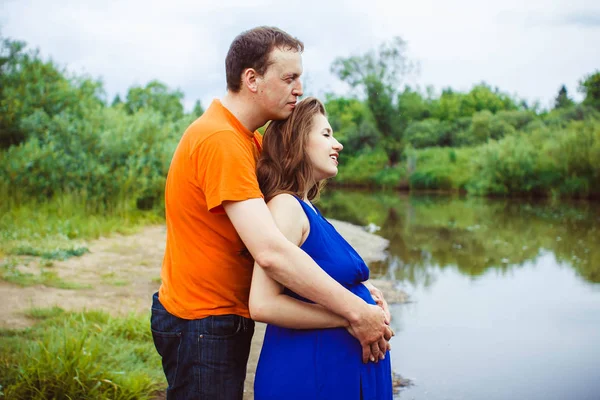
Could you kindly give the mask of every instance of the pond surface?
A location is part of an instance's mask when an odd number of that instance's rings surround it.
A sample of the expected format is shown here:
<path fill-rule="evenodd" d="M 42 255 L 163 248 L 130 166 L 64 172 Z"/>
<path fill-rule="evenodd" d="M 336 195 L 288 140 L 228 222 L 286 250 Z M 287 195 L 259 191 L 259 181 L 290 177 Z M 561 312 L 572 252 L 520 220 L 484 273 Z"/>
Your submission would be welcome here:
<path fill-rule="evenodd" d="M 387 261 L 371 265 L 372 276 L 394 280 L 410 295 L 412 303 L 392 306 L 393 326 L 397 334 L 392 340 L 392 368 L 404 377 L 413 380 L 414 385 L 401 391 L 397 399 L 435 400 L 526 399 L 533 400 L 600 400 L 600 204 L 589 202 L 537 202 L 518 200 L 497 200 L 444 196 L 419 196 L 382 192 L 359 192 L 329 188 L 318 204 L 325 216 L 379 229 L 376 233 L 391 240 Z"/>

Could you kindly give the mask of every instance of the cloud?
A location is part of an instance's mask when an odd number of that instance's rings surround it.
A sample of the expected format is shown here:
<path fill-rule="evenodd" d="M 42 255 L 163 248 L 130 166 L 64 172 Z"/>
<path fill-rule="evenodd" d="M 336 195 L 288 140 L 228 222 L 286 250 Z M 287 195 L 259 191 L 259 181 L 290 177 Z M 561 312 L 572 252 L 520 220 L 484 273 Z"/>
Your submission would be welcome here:
<path fill-rule="evenodd" d="M 566 25 L 571 25 L 579 27 L 588 28 L 600 28 L 600 12 L 591 12 L 579 11 L 581 12 L 571 13 L 562 18 L 560 22 L 564 23 Z"/>
<path fill-rule="evenodd" d="M 220 97 L 225 91 L 224 59 L 229 45 L 237 34 L 258 25 L 276 25 L 304 41 L 306 47 L 303 59 L 308 92 L 319 95 L 332 90 L 344 94 L 349 88 L 329 72 L 334 58 L 363 53 L 398 35 L 407 41 L 409 57 L 421 63 L 421 75 L 414 81 L 422 86 L 432 85 L 439 90 L 444 87 L 466 90 L 483 80 L 508 92 L 549 104 L 563 82 L 574 94 L 578 79 L 600 66 L 600 53 L 590 51 L 600 40 L 600 32 L 596 28 L 600 8 L 584 0 L 531 0 L 509 0 L 493 4 L 472 0 L 456 0 L 449 2 L 434 0 L 409 1 L 309 0 L 283 3 L 275 0 L 222 0 L 217 2 L 197 0 L 122 0 L 118 1 L 66 0 L 1 0 L 0 20 L 3 34 L 26 42 L 71 71 L 102 78 L 109 96 L 127 91 L 128 87 L 157 79 L 185 93 L 186 108 L 190 109 L 197 98 L 206 106 L 214 97 Z M 546 22 L 563 20 L 562 24 Z"/>

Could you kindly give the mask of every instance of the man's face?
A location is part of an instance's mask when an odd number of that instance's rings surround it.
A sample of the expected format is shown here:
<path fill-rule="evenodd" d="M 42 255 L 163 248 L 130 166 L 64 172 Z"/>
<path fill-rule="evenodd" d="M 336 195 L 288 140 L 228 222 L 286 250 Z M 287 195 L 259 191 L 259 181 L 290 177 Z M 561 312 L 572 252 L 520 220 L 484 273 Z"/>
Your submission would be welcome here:
<path fill-rule="evenodd" d="M 299 96 L 303 94 L 300 78 L 303 71 L 301 53 L 293 50 L 283 50 L 276 48 L 269 55 L 270 64 L 263 76 L 257 77 L 258 91 L 258 101 L 260 106 L 269 120 L 277 120 L 286 119 L 291 113 L 294 108 Z"/>

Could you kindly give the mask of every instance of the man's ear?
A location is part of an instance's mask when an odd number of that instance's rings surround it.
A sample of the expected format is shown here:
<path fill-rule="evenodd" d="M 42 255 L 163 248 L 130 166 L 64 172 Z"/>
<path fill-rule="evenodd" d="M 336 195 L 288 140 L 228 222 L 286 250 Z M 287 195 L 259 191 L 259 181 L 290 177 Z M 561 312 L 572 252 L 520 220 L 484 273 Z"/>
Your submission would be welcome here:
<path fill-rule="evenodd" d="M 248 68 L 243 71 L 242 76 L 242 83 L 247 87 L 250 92 L 255 93 L 258 91 L 258 81 L 260 77 L 256 71 L 252 68 Z"/>

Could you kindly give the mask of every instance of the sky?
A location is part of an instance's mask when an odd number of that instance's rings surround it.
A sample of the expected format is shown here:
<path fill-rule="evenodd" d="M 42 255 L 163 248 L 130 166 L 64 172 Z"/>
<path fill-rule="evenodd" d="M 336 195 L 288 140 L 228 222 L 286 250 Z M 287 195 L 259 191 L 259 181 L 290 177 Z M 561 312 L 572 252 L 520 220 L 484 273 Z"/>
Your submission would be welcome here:
<path fill-rule="evenodd" d="M 329 71 L 335 58 L 363 54 L 398 35 L 407 42 L 408 57 L 419 65 L 418 73 L 404 79 L 404 83 L 423 88 L 431 86 L 437 94 L 446 87 L 465 92 L 482 81 L 511 95 L 550 108 L 561 85 L 565 84 L 571 97 L 579 101 L 578 82 L 584 77 L 600 69 L 600 2 L 591 0 L 507 0 L 499 1 L 471 0 L 430 0 L 406 1 L 304 0 L 300 1 L 264 0 L 171 0 L 167 1 L 149 0 L 0 0 L 0 35 L 24 41 L 32 48 L 39 48 L 42 57 L 51 59 L 74 74 L 84 74 L 103 81 L 109 101 L 118 93 L 123 97 L 131 86 L 145 84 L 155 79 L 183 92 L 185 106 L 189 111 L 198 98 L 204 106 L 225 94 L 224 60 L 231 41 L 241 32 L 262 25 L 277 26 L 303 41 L 305 45 L 303 57 L 305 94 L 321 96 L 329 92 L 345 95 L 358 95 Z"/>

